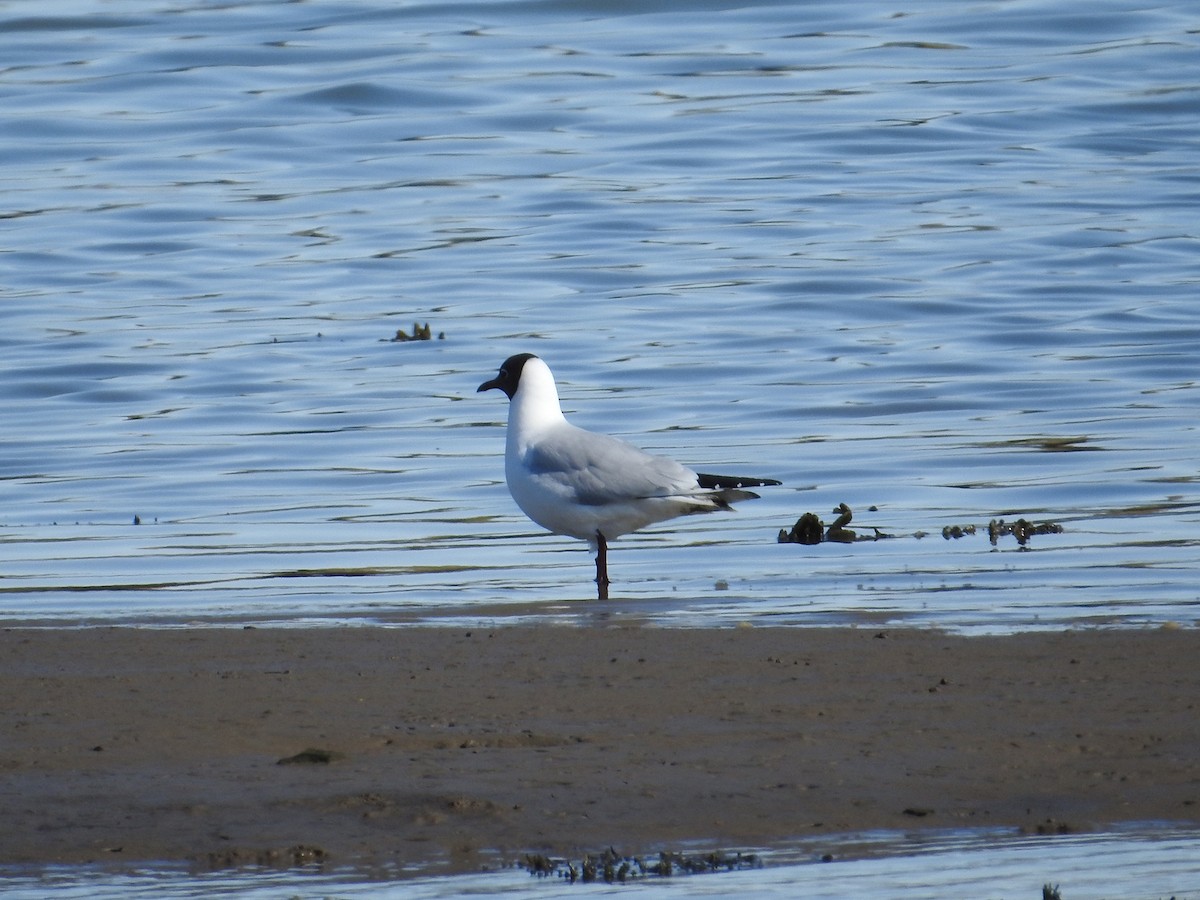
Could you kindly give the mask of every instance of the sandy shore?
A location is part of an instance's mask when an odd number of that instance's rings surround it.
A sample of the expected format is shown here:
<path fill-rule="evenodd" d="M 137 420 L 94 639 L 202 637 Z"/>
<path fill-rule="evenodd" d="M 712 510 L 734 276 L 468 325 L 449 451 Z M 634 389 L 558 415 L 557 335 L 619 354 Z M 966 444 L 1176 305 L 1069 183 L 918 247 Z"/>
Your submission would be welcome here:
<path fill-rule="evenodd" d="M 453 628 L 6 630 L 0 634 L 0 801 L 3 805 L 0 863 L 190 861 L 202 866 L 255 860 L 295 846 L 317 848 L 337 865 L 430 864 L 449 870 L 475 869 L 490 851 L 574 855 L 613 846 L 628 854 L 670 849 L 691 840 L 728 851 L 853 830 L 997 826 L 1080 830 L 1145 819 L 1200 823 L 1200 631 L 1109 631 L 964 638 L 917 630 L 579 628 L 544 626 L 467 631 Z M 331 753 L 328 761 L 278 762 L 311 748 Z"/>

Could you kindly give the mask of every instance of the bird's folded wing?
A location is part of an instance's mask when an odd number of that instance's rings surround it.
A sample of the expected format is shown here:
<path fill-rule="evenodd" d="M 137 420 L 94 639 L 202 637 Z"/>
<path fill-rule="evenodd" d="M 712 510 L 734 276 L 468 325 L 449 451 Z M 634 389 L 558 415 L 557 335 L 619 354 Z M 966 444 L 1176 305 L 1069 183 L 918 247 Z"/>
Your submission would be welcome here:
<path fill-rule="evenodd" d="M 531 475 L 549 484 L 571 501 L 586 505 L 602 505 L 642 499 L 677 496 L 695 493 L 698 487 L 695 474 L 675 461 L 665 457 L 650 455 L 625 442 L 607 435 L 588 432 L 568 425 L 550 439 L 542 440 L 530 447 L 525 458 L 525 463 Z"/>

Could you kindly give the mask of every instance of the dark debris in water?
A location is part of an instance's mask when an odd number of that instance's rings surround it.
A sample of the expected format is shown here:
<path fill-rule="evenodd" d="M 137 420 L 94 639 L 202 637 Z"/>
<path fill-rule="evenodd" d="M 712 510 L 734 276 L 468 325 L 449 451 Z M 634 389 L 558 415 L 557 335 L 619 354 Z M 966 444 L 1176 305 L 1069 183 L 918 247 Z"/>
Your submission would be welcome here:
<path fill-rule="evenodd" d="M 522 866 L 532 875 L 539 877 L 559 877 L 571 883 L 623 883 L 644 878 L 741 870 L 761 867 L 761 863 L 757 855 L 738 852 L 731 854 L 719 851 L 695 855 L 662 851 L 655 857 L 624 856 L 611 847 L 598 854 L 585 854 L 580 861 L 552 858 L 542 854 L 526 854 Z"/>
<path fill-rule="evenodd" d="M 1061 524 L 1050 522 L 1034 523 L 1022 518 L 1008 524 L 1004 519 L 993 519 L 988 523 L 987 530 L 990 543 L 994 546 L 998 545 L 1001 539 L 1007 536 L 1013 536 L 1020 547 L 1025 547 L 1031 537 L 1037 535 L 1060 534 L 1065 530 Z M 980 530 L 974 525 L 958 526 L 945 526 L 942 531 L 943 538 L 947 540 L 958 539 L 977 534 Z"/>
<path fill-rule="evenodd" d="M 1095 451 L 1103 449 L 1090 443 L 1092 439 L 1085 435 L 1075 436 L 1043 436 L 1038 436 L 1010 439 L 982 444 L 986 447 L 1008 448 L 1015 447 L 1055 453 L 1064 452 Z"/>
<path fill-rule="evenodd" d="M 989 524 L 988 532 L 990 541 L 993 545 L 997 544 L 1000 538 L 1010 534 L 1015 537 L 1020 546 L 1025 546 L 1030 536 L 1062 533 L 1063 529 L 1061 525 L 1050 522 L 1034 524 L 1022 518 L 1010 525 L 1001 520 L 992 520 Z"/>
<path fill-rule="evenodd" d="M 876 527 L 872 527 L 873 534 L 861 534 L 846 527 L 853 520 L 853 512 L 847 504 L 842 503 L 832 511 L 838 514 L 834 522 L 828 526 L 814 513 L 807 512 L 800 517 L 790 530 L 780 529 L 778 536 L 778 543 L 795 543 L 812 545 L 824 542 L 851 543 L 862 541 L 875 541 L 893 537 Z M 869 511 L 877 511 L 876 507 L 872 506 Z"/>
<path fill-rule="evenodd" d="M 848 504 L 842 503 L 833 511 L 838 514 L 834 522 L 827 526 L 815 513 L 805 512 L 789 530 L 779 529 L 777 542 L 813 545 L 825 542 L 848 543 L 886 539 L 895 536 L 872 526 L 872 534 L 862 534 L 846 527 L 852 521 L 853 513 Z M 992 519 L 985 528 L 992 546 L 998 545 L 1001 539 L 1010 535 L 1015 538 L 1020 547 L 1026 547 L 1031 537 L 1038 535 L 1061 534 L 1064 530 L 1063 525 L 1053 522 L 1031 522 L 1022 517 L 1010 523 L 1002 519 Z M 941 536 L 948 541 L 976 535 L 984 529 L 973 524 L 944 526 Z M 927 532 L 917 531 L 912 535 L 918 539 L 927 536 Z M 878 507 L 872 506 L 868 509 L 875 513 Z"/>
<path fill-rule="evenodd" d="M 1067 835 L 1077 833 L 1087 829 L 1068 822 L 1048 818 L 1039 822 L 1021 827 L 1021 832 L 1025 834 L 1048 835 Z"/>
<path fill-rule="evenodd" d="M 972 536 L 976 534 L 978 529 L 972 523 L 964 526 L 956 525 L 947 525 L 942 530 L 942 535 L 945 540 L 958 539 L 967 536 Z"/>
<path fill-rule="evenodd" d="M 418 322 L 414 322 L 411 334 L 403 329 L 398 329 L 393 337 L 388 340 L 394 342 L 428 341 L 433 339 L 433 334 L 430 326 L 428 322 L 422 324 Z M 437 340 L 444 340 L 445 336 L 444 332 L 437 332 Z"/>

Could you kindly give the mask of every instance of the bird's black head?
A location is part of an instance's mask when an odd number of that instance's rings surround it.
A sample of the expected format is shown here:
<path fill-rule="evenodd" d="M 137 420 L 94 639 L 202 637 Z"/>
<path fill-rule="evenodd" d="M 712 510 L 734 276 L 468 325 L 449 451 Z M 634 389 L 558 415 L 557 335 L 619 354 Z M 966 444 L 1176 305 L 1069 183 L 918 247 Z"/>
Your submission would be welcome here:
<path fill-rule="evenodd" d="M 511 401 L 517 390 L 522 370 L 528 360 L 537 358 L 535 354 L 527 353 L 512 355 L 502 364 L 496 377 L 478 386 L 477 393 L 496 388 L 502 390 Z"/>

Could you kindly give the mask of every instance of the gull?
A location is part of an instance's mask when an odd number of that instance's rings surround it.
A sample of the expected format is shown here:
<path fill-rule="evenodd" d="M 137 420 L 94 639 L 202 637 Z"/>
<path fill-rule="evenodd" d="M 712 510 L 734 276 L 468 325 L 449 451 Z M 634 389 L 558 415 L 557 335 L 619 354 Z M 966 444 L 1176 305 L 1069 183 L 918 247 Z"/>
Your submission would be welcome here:
<path fill-rule="evenodd" d="M 532 521 L 551 532 L 584 540 L 595 554 L 598 599 L 608 599 L 607 542 L 654 523 L 679 516 L 731 509 L 731 504 L 760 496 L 743 488 L 782 484 L 774 479 L 699 474 L 669 458 L 648 454 L 624 441 L 571 425 L 563 415 L 553 374 L 545 362 L 532 353 L 520 353 L 505 359 L 496 377 L 478 386 L 477 393 L 499 388 L 510 400 L 506 437 L 505 470 L 507 486 L 515 502 Z"/>

